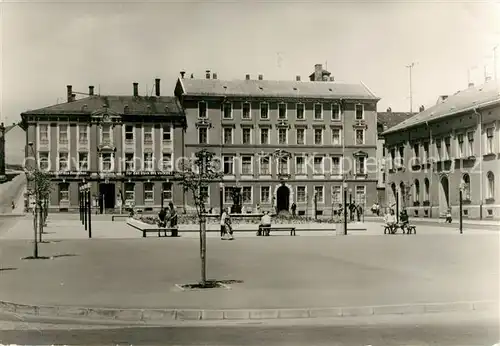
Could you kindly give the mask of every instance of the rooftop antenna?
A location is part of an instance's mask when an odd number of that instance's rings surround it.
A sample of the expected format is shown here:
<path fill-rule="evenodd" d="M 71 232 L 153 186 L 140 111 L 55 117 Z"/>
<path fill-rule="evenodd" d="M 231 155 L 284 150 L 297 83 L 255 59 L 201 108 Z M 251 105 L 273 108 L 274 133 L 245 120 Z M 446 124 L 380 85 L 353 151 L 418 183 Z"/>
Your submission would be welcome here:
<path fill-rule="evenodd" d="M 328 62 L 326 60 L 325 63 L 325 70 L 328 71 L 328 67 L 327 66 Z"/>
<path fill-rule="evenodd" d="M 498 43 L 493 49 L 493 55 L 494 79 L 497 80 L 497 68 L 498 70 L 497 61 L 497 48 L 499 47 Z"/>
<path fill-rule="evenodd" d="M 101 95 L 100 88 L 100 84 L 98 84 L 98 95 L 100 96 Z"/>
<path fill-rule="evenodd" d="M 414 62 L 413 62 L 405 67 L 409 69 L 409 89 L 410 107 L 410 113 L 413 113 L 413 100 L 412 81 L 412 71 L 413 67 L 417 64 Z"/>

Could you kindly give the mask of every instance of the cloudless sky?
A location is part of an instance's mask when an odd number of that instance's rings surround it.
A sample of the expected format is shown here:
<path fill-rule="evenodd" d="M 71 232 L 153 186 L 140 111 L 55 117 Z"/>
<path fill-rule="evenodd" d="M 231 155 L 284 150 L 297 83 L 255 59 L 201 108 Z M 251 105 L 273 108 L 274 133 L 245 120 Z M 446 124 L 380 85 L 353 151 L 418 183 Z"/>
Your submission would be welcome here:
<path fill-rule="evenodd" d="M 468 69 L 472 81 L 480 85 L 484 80 L 484 65 L 488 75 L 493 76 L 493 47 L 500 42 L 500 6 L 498 2 L 462 1 L 376 2 L 264 1 L 130 2 L 22 1 L 0 3 L 1 37 L 0 109 L 2 120 L 7 123 L 17 121 L 22 111 L 39 108 L 66 101 L 66 84 L 71 84 L 76 91 L 87 92 L 89 84 L 102 94 L 131 95 L 133 82 L 139 82 L 140 94 L 151 93 L 154 78 L 161 78 L 162 94 L 171 96 L 179 70 L 203 78 L 205 69 L 217 72 L 219 79 L 243 79 L 248 72 L 253 78 L 262 73 L 265 79 L 293 79 L 300 74 L 304 81 L 317 63 L 324 63 L 337 81 L 354 82 L 362 81 L 381 99 L 377 110 L 383 111 L 390 106 L 393 111 L 409 111 L 409 71 L 405 66 L 416 61 L 413 71 L 413 110 L 421 104 L 431 106 L 440 94 L 449 94 L 468 87 Z M 496 64 L 500 65 L 500 50 Z"/>

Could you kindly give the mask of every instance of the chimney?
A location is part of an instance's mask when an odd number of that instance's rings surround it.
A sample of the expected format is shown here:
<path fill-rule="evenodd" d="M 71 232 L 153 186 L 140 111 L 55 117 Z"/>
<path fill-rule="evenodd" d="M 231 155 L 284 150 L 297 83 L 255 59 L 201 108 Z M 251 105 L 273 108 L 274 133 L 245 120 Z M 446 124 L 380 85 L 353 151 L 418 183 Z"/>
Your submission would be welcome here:
<path fill-rule="evenodd" d="M 194 79 L 194 75 L 195 74 L 191 73 L 190 78 L 193 79 Z"/>
<path fill-rule="evenodd" d="M 181 79 L 184 79 L 184 76 L 186 72 L 184 71 L 180 71 Z"/>
<path fill-rule="evenodd" d="M 331 82 L 335 81 L 334 76 L 330 76 L 330 81 L 333 81 Z"/>
<path fill-rule="evenodd" d="M 297 75 L 296 77 L 296 81 L 301 81 L 301 79 L 300 75 Z"/>
<path fill-rule="evenodd" d="M 67 85 L 67 102 L 72 102 L 72 85 Z"/>
<path fill-rule="evenodd" d="M 89 86 L 89 96 L 93 96 L 94 94 L 94 86 Z"/>
<path fill-rule="evenodd" d="M 263 75 L 261 74 L 258 75 L 258 80 L 263 80 Z"/>
<path fill-rule="evenodd" d="M 76 95 L 77 94 L 73 93 L 71 95 L 71 100 L 72 102 L 76 100 Z"/>
<path fill-rule="evenodd" d="M 314 81 L 323 81 L 323 77 L 322 73 L 323 71 L 322 64 L 315 64 Z"/>
<path fill-rule="evenodd" d="M 210 70 L 206 70 L 206 79 L 210 79 Z"/>
<path fill-rule="evenodd" d="M 250 74 L 246 74 L 245 78 L 246 80 L 250 80 Z"/>
<path fill-rule="evenodd" d="M 213 73 L 212 76 L 213 79 L 217 79 L 217 73 Z"/>
<path fill-rule="evenodd" d="M 468 87 L 470 88 L 474 87 L 474 83 L 470 82 L 469 81 Z"/>
<path fill-rule="evenodd" d="M 160 97 L 161 93 L 160 92 L 160 80 L 161 79 L 157 78 L 155 80 L 155 88 L 156 96 L 159 97 Z"/>
<path fill-rule="evenodd" d="M 423 112 L 425 109 L 425 108 L 422 104 L 419 108 L 419 112 Z"/>
<path fill-rule="evenodd" d="M 386 111 L 386 112 L 391 113 L 392 111 L 391 107 L 388 107 Z"/>
<path fill-rule="evenodd" d="M 138 97 L 139 96 L 138 93 L 138 84 L 139 83 L 135 82 L 133 84 L 133 95 L 134 97 Z"/>

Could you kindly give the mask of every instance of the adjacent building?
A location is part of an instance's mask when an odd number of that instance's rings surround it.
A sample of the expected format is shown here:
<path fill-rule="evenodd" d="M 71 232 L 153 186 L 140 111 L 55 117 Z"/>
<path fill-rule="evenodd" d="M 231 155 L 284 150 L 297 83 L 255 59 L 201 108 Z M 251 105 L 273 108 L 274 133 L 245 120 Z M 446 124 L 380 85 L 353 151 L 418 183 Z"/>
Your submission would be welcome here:
<path fill-rule="evenodd" d="M 243 209 L 252 210 L 259 206 L 264 210 L 287 211 L 296 202 L 298 215 L 328 215 L 334 213 L 343 199 L 343 190 L 347 189 L 351 199 L 364 205 L 370 205 L 377 200 L 377 164 L 375 159 L 377 147 L 377 103 L 379 99 L 363 83 L 355 84 L 338 82 L 318 63 L 307 81 L 301 81 L 300 75 L 291 81 L 266 80 L 262 74 L 253 79 L 249 74 L 240 80 L 220 80 L 215 73 L 206 72 L 205 78 L 186 78 L 183 71 L 177 82 L 175 92 L 186 118 L 185 152 L 188 157 L 200 149 L 207 148 L 217 155 L 225 175 L 222 182 L 215 182 L 209 186 L 209 206 L 216 208 L 231 206 L 231 190 L 236 188 L 242 193 Z M 186 204 L 192 206 L 192 201 L 186 195 Z"/>
<path fill-rule="evenodd" d="M 385 131 L 415 115 L 417 113 L 403 112 L 393 112 L 390 107 L 384 112 L 377 112 L 377 142 L 376 157 L 378 165 L 377 172 L 377 185 L 378 201 L 379 205 L 384 206 L 386 205 L 386 178 L 387 174 L 385 164 L 386 151 L 385 144 L 385 140 L 382 134 Z M 421 112 L 423 110 L 423 106 L 420 109 Z"/>
<path fill-rule="evenodd" d="M 18 123 L 14 123 L 10 125 L 5 127 L 5 132 L 4 136 L 5 142 L 5 163 L 6 169 L 22 170 L 24 162 L 25 156 L 24 145 L 25 147 L 25 131 L 22 126 L 23 125 Z"/>
<path fill-rule="evenodd" d="M 183 144 L 185 121 L 180 106 L 174 97 L 160 95 L 160 80 L 156 79 L 154 96 L 139 96 L 138 83 L 133 83 L 133 96 L 94 95 L 94 87 L 90 85 L 87 97 L 77 99 L 71 85 L 67 86 L 67 102 L 35 110 L 27 111 L 21 114 L 23 125 L 26 129 L 25 155 L 28 159 L 26 163 L 28 169 L 32 169 L 35 165 L 53 175 L 53 187 L 50 199 L 50 208 L 57 210 L 77 210 L 79 205 L 79 185 L 91 182 L 91 192 L 94 199 L 94 206 L 104 211 L 117 209 L 120 205 L 131 204 L 146 210 L 159 209 L 162 204 L 172 201 L 177 205 L 183 205 L 183 194 L 179 186 L 172 183 L 172 164 L 175 158 L 183 155 Z"/>
<path fill-rule="evenodd" d="M 389 129 L 383 133 L 386 149 L 386 161 L 387 197 L 389 204 L 395 204 L 397 196 L 399 205 L 407 207 L 413 217 L 437 217 L 442 216 L 451 208 L 452 215 L 457 216 L 459 212 L 459 190 L 463 191 L 463 216 L 473 218 L 500 218 L 500 190 L 497 185 L 500 174 L 500 88 L 498 81 L 489 80 L 485 84 L 478 86 L 471 85 L 466 89 L 449 96 L 440 96 L 436 105 L 427 109 Z"/>

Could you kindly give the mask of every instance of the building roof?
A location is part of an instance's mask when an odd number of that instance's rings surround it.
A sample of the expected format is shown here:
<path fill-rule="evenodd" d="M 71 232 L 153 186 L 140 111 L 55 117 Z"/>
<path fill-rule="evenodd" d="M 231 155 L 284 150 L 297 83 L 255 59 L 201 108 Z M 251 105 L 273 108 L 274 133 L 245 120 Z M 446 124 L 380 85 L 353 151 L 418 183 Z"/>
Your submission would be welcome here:
<path fill-rule="evenodd" d="M 182 94 L 193 96 L 218 96 L 222 97 L 226 96 L 241 97 L 276 97 L 319 98 L 331 98 L 354 99 L 379 100 L 363 83 L 357 84 L 351 84 L 329 81 L 316 82 L 304 81 L 286 81 L 264 80 L 231 80 L 209 79 L 179 79 L 176 85 L 181 87 Z"/>
<path fill-rule="evenodd" d="M 16 128 L 14 127 L 19 125 L 17 124 L 11 124 L 13 125 L 9 125 L 5 127 L 5 133 L 9 132 L 11 129 Z"/>
<path fill-rule="evenodd" d="M 385 112 L 377 112 L 377 122 L 383 126 L 387 129 L 391 128 L 408 119 L 417 114 L 418 113 L 402 112 L 397 112 L 387 111 Z"/>
<path fill-rule="evenodd" d="M 175 97 L 171 96 L 162 96 L 158 97 L 152 96 L 112 96 L 94 95 L 73 101 L 50 106 L 39 109 L 27 111 L 21 114 L 31 115 L 30 114 L 38 115 L 41 114 L 88 114 L 101 109 L 106 106 L 110 110 L 119 114 L 165 114 L 180 113 L 181 109 Z M 129 106 L 127 112 L 125 112 L 125 106 Z"/>
<path fill-rule="evenodd" d="M 466 111 L 470 111 L 476 108 L 481 108 L 493 104 L 500 103 L 500 82 L 491 80 L 484 84 L 476 87 L 472 87 L 454 94 L 444 99 L 440 98 L 437 104 L 396 125 L 384 132 L 383 134 L 387 134 L 406 129 L 448 117 Z"/>

